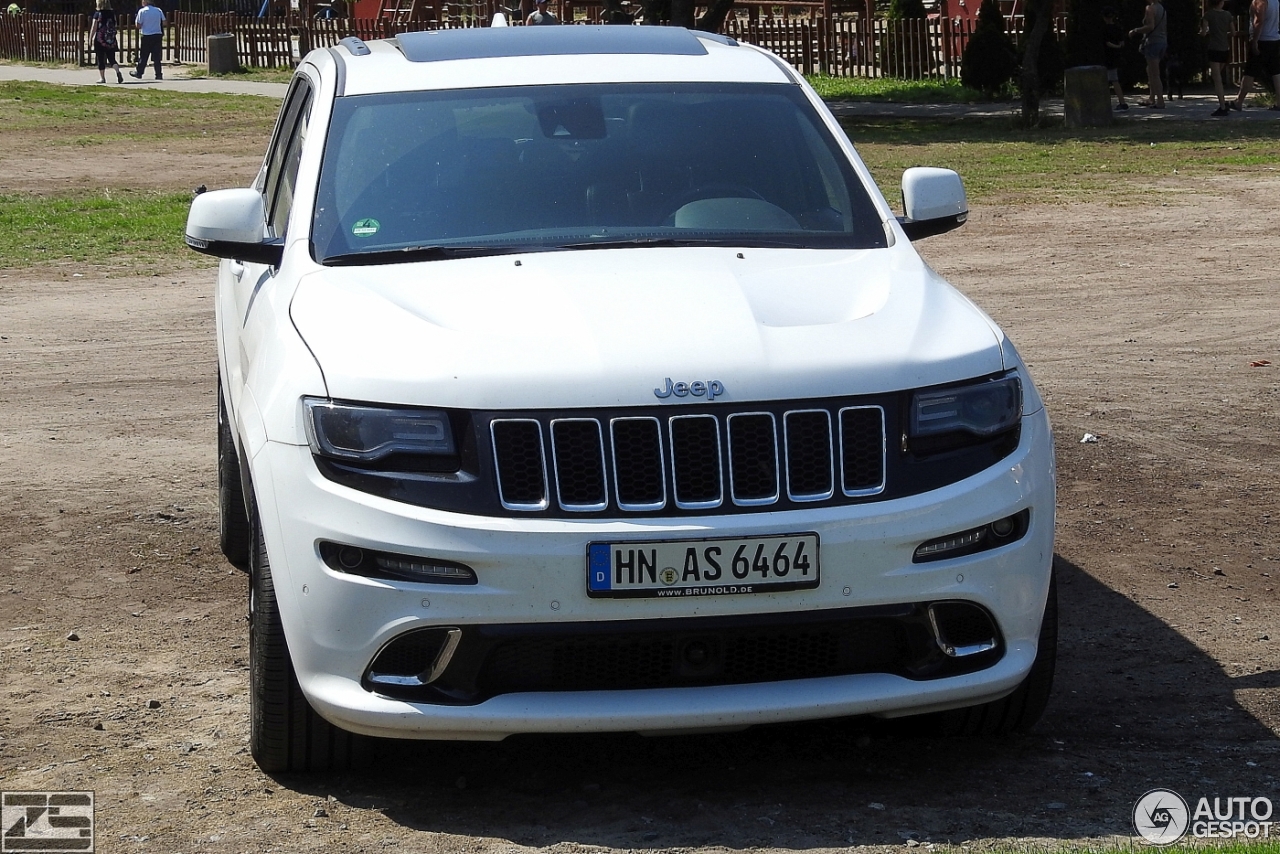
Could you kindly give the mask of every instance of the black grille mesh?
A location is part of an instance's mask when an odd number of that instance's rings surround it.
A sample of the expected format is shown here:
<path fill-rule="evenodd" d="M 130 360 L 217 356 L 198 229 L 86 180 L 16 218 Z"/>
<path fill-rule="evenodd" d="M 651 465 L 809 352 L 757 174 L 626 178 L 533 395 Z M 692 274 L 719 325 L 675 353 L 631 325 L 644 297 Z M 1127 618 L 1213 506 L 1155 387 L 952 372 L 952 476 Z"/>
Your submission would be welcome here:
<path fill-rule="evenodd" d="M 382 675 L 415 676 L 422 674 L 430 668 L 446 642 L 448 635 L 447 631 L 442 629 L 411 632 L 395 639 L 382 650 L 369 668 L 371 672 Z"/>
<path fill-rule="evenodd" d="M 498 464 L 499 485 L 503 502 L 514 505 L 539 505 L 546 500 L 541 428 L 539 422 L 528 420 L 493 421 L 492 427 L 493 437 Z"/>
<path fill-rule="evenodd" d="M 728 420 L 732 479 L 731 492 L 736 499 L 747 501 L 758 501 L 775 497 L 778 491 L 776 440 L 774 418 L 767 414 L 732 415 Z"/>
<path fill-rule="evenodd" d="M 602 439 L 598 422 L 593 419 L 558 420 L 551 424 L 559 499 L 564 506 L 601 507 L 606 503 L 606 494 Z"/>
<path fill-rule="evenodd" d="M 964 601 L 934 604 L 933 609 L 941 634 L 953 646 L 963 646 L 991 642 L 998 636 L 998 632 L 987 612 Z"/>
<path fill-rule="evenodd" d="M 796 501 L 822 500 L 834 494 L 837 461 L 842 491 L 852 496 L 876 494 L 885 488 L 885 416 L 880 406 L 857 406 L 838 410 L 816 409 L 773 414 L 761 412 L 613 418 L 589 416 L 558 419 L 496 419 L 491 422 L 498 482 L 504 504 L 522 510 L 538 510 L 553 502 L 547 493 L 548 465 L 553 465 L 555 500 L 569 510 L 668 511 L 672 492 L 681 508 L 715 508 L 731 499 L 741 505 L 769 505 L 783 500 L 779 482 L 785 478 L 785 496 Z M 729 495 L 725 496 L 724 465 L 730 466 Z M 544 460 L 543 432 L 550 437 L 550 452 Z M 833 442 L 833 427 L 838 427 L 838 442 Z"/>
<path fill-rule="evenodd" d="M 882 410 L 877 407 L 862 407 L 843 410 L 841 414 L 841 431 L 843 487 L 846 492 L 858 492 L 879 489 L 884 484 L 884 430 Z"/>
<path fill-rule="evenodd" d="M 719 502 L 721 496 L 721 462 L 719 448 L 719 424 L 715 416 L 694 416 L 671 419 L 671 441 L 676 501 L 686 504 Z"/>
<path fill-rule="evenodd" d="M 830 416 L 825 410 L 786 413 L 786 425 L 788 485 L 790 494 L 794 498 L 825 496 L 831 493 L 833 486 Z"/>
<path fill-rule="evenodd" d="M 682 686 L 751 683 L 901 669 L 913 654 L 904 627 L 895 621 L 874 619 L 803 626 L 779 626 L 693 633 L 627 634 L 600 636 L 531 637 L 505 640 L 491 649 L 481 668 L 477 686 L 483 695 L 528 691 L 622 690 Z"/>
<path fill-rule="evenodd" d="M 620 504 L 627 506 L 650 506 L 663 503 L 665 494 L 659 422 L 655 418 L 616 419 L 612 425 L 612 433 L 617 497 Z"/>

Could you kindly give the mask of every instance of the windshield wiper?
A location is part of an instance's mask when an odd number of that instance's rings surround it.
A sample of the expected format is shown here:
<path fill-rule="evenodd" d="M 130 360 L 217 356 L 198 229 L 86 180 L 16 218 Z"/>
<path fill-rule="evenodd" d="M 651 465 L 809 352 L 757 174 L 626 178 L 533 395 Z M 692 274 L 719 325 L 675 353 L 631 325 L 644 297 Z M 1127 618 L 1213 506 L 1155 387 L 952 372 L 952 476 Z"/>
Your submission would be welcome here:
<path fill-rule="evenodd" d="M 741 236 L 731 238 L 657 237 L 647 237 L 590 241 L 557 245 L 561 249 L 602 249 L 640 247 L 732 247 L 769 248 L 804 248 L 804 244 L 768 239 L 745 238 Z"/>
<path fill-rule="evenodd" d="M 401 248 L 366 252 L 346 253 L 325 258 L 321 263 L 326 266 L 355 266 L 388 264 L 519 253 L 534 251 L 535 247 L 421 245 Z"/>
<path fill-rule="evenodd" d="M 644 237 L 589 241 L 550 245 L 490 246 L 446 245 L 423 245 L 365 252 L 345 253 L 325 258 L 322 262 L 324 266 L 358 266 L 418 262 L 459 258 L 565 250 L 626 248 L 635 247 L 740 247 L 763 248 L 804 248 L 804 244 L 770 239 L 745 238 L 740 235 L 732 238 L 692 237 Z"/>

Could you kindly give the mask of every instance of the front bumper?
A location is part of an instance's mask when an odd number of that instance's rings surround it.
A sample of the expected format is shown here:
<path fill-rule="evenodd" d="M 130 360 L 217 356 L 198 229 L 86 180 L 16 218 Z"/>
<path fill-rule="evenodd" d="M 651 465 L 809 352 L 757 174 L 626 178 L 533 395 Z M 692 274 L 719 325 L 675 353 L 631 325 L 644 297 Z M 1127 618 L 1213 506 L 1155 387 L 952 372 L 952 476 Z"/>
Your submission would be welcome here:
<path fill-rule="evenodd" d="M 1052 443 L 1044 410 L 1024 418 L 1020 444 L 1014 452 L 992 468 L 941 489 L 895 500 L 809 510 L 678 519 L 599 521 L 478 517 L 404 505 L 333 484 L 318 473 L 307 448 L 269 442 L 251 464 L 285 632 L 302 690 L 319 713 L 344 729 L 372 735 L 431 738 L 496 739 L 520 732 L 659 731 L 710 729 L 858 714 L 899 715 L 974 704 L 1000 697 L 1016 687 L 1032 666 L 1053 553 L 1054 497 Z M 360 680 L 379 648 L 404 632 L 424 627 L 611 622 L 797 613 L 961 599 L 989 610 L 1002 636 L 1003 656 L 979 672 L 925 680 L 878 672 L 758 683 L 633 690 L 502 693 L 468 706 L 397 700 L 365 689 Z M 811 530 L 821 538 L 822 582 L 816 589 L 738 596 L 647 599 L 591 599 L 586 592 L 586 545 L 592 541 L 755 536 Z M 366 548 L 427 556 L 469 565 L 480 577 L 477 585 L 463 586 L 384 581 L 334 572 L 321 563 L 317 544 L 327 540 Z M 1026 509 L 1031 515 L 1025 537 L 995 549 L 949 560 L 913 564 L 912 553 L 924 541 L 983 525 Z"/>

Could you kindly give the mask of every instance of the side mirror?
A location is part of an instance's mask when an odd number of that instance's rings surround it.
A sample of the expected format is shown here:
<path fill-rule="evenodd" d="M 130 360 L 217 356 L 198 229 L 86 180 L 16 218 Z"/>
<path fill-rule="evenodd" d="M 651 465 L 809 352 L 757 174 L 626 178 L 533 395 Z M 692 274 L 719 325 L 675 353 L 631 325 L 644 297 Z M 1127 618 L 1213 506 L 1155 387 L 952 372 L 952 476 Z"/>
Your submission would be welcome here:
<path fill-rule="evenodd" d="M 278 266 L 282 258 L 283 246 L 282 241 L 265 239 L 265 208 L 262 194 L 253 189 L 229 189 L 207 192 L 197 195 L 191 204 L 186 227 L 186 243 L 192 250 L 217 257 Z"/>
<path fill-rule="evenodd" d="M 904 216 L 897 218 L 909 240 L 915 240 L 947 232 L 964 224 L 968 215 L 967 200 L 963 184 L 958 174 L 953 170 L 929 167 L 912 167 L 904 172 L 901 185 L 904 211 Z"/>

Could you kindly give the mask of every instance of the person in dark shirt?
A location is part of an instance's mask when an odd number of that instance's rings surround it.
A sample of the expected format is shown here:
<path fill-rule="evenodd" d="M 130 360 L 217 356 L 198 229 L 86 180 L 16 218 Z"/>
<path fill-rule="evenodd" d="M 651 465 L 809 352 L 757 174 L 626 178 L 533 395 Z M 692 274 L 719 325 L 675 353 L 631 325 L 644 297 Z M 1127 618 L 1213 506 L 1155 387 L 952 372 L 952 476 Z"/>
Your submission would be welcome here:
<path fill-rule="evenodd" d="M 1217 117 L 1225 117 L 1230 113 L 1225 96 L 1224 82 L 1224 69 L 1230 61 L 1230 42 L 1234 27 L 1232 14 L 1224 9 L 1224 0 L 1207 0 L 1206 8 L 1202 22 L 1201 32 L 1206 38 L 1206 45 L 1212 78 L 1219 103 L 1219 108 L 1210 115 Z"/>
<path fill-rule="evenodd" d="M 1108 7 L 1103 10 L 1105 50 L 1104 54 L 1108 80 L 1118 99 L 1114 110 L 1125 111 L 1129 109 L 1119 77 L 1119 72 L 1126 40 L 1125 30 L 1116 21 L 1117 12 L 1114 8 Z"/>
<path fill-rule="evenodd" d="M 94 50 L 101 83 L 106 83 L 105 72 L 107 67 L 114 68 L 118 83 L 123 83 L 123 77 L 116 59 L 117 41 L 117 19 L 110 0 L 97 0 L 89 35 L 89 40 Z"/>

